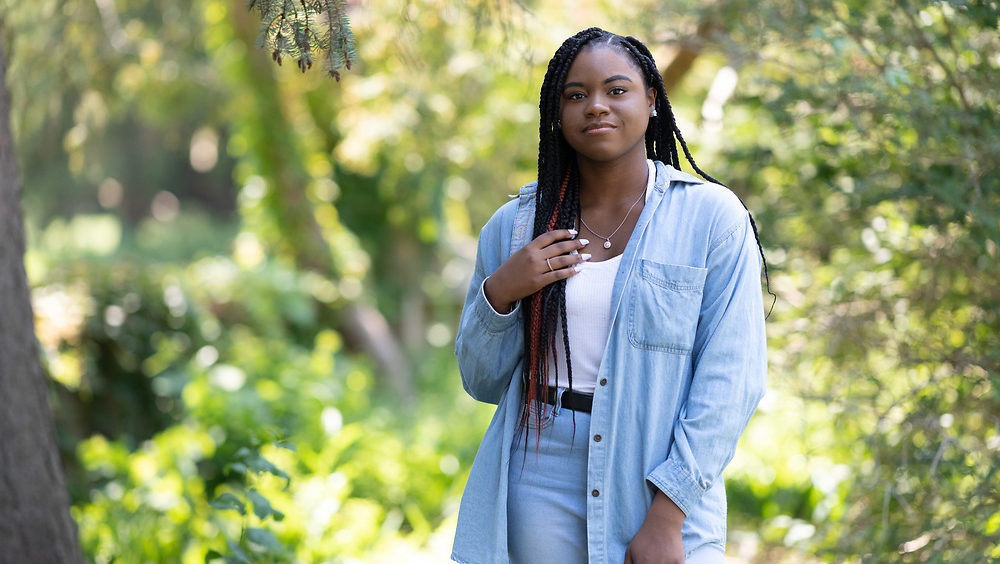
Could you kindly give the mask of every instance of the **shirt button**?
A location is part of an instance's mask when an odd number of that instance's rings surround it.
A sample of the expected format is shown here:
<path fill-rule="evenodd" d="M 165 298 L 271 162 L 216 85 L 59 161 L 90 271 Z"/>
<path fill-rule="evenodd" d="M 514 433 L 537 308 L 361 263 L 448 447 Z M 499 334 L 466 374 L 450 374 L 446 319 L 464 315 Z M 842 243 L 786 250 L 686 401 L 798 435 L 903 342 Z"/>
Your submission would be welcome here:
<path fill-rule="evenodd" d="M 593 489 L 591 493 L 593 497 L 597 497 L 599 496 L 599 492 L 597 489 Z"/>
<path fill-rule="evenodd" d="M 604 386 L 607 384 L 607 380 L 606 378 L 602 378 L 600 381 L 600 385 L 603 386 Z"/>
<path fill-rule="evenodd" d="M 596 442 L 600 442 L 602 438 L 600 434 L 596 434 L 594 437 L 594 441 Z"/>

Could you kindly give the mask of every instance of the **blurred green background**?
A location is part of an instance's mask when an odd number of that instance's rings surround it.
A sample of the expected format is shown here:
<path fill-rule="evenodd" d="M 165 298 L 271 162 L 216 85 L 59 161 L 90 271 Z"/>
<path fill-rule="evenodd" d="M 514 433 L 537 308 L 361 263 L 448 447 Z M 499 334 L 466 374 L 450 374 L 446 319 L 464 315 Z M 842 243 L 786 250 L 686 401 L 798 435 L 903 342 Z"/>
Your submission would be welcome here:
<path fill-rule="evenodd" d="M 776 300 L 769 318 L 769 390 L 728 469 L 730 558 L 735 562 L 985 562 L 1000 559 L 1000 134 L 1000 6 L 997 2 L 767 1 L 585 2 L 399 0 L 349 2 L 358 59 L 339 81 L 273 63 L 255 44 L 260 23 L 241 0 L 2 0 L 4 37 L 29 244 L 26 261 L 62 455 L 83 550 L 93 562 L 204 562 L 212 550 L 237 562 L 446 562 L 462 487 L 493 408 L 464 396 L 451 348 L 480 228 L 508 194 L 533 178 L 537 154 L 537 95 L 548 59 L 565 37 L 592 24 L 645 40 L 664 71 L 681 128 L 702 168 L 730 185 L 756 214 Z"/>

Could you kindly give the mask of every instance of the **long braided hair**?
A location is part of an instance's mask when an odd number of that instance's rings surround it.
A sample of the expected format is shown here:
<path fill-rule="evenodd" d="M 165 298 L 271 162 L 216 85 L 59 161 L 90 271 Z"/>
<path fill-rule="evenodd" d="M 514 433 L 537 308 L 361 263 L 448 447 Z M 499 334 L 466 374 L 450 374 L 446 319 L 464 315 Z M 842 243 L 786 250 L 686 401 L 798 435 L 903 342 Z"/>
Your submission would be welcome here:
<path fill-rule="evenodd" d="M 710 182 L 721 184 L 698 167 L 684 141 L 665 91 L 662 77 L 648 48 L 633 36 L 624 37 L 593 27 L 580 32 L 565 41 L 550 60 L 541 88 L 539 108 L 540 113 L 538 170 L 533 238 L 551 230 L 575 228 L 580 214 L 580 178 L 575 152 L 562 135 L 560 128 L 560 98 L 567 74 L 578 53 L 585 48 L 607 47 L 616 49 L 629 57 L 641 71 L 646 88 L 653 87 L 656 93 L 655 104 L 656 116 L 651 117 L 645 135 L 646 157 L 680 168 L 678 143 L 687 161 L 698 174 Z M 526 425 L 531 418 L 540 427 L 550 386 L 555 380 L 549 377 L 549 358 L 558 359 L 557 326 L 562 328 L 562 348 L 565 354 L 568 386 L 573 389 L 572 369 L 566 311 L 566 279 L 551 284 L 525 298 L 524 333 L 527 357 L 523 365 L 523 403 L 521 426 Z M 750 220 L 762 259 L 764 255 L 755 224 L 751 215 Z M 767 264 L 764 260 L 764 273 L 767 281 Z M 556 372 L 557 379 L 559 362 L 555 362 Z M 541 409 L 531 407 L 536 401 Z"/>

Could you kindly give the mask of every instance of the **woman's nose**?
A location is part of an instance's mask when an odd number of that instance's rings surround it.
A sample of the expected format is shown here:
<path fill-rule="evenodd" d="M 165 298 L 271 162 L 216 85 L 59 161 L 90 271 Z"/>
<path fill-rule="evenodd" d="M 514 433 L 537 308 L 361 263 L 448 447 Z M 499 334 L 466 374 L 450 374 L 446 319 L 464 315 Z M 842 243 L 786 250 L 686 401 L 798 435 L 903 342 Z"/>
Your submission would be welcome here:
<path fill-rule="evenodd" d="M 595 97 L 587 107 L 586 112 L 587 117 L 595 117 L 609 114 L 609 108 L 600 99 Z"/>

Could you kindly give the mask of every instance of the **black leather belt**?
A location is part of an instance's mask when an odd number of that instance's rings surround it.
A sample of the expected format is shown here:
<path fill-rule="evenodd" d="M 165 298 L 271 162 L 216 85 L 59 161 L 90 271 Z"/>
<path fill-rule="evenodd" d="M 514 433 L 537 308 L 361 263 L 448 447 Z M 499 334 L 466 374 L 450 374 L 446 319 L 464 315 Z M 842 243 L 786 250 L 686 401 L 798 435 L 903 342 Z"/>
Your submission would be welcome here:
<path fill-rule="evenodd" d="M 593 395 L 569 390 L 564 390 L 561 399 L 561 407 L 580 412 L 591 413 L 593 400 Z M 546 401 L 549 404 L 556 405 L 556 393 L 558 388 L 553 387 L 548 389 L 548 393 Z"/>

